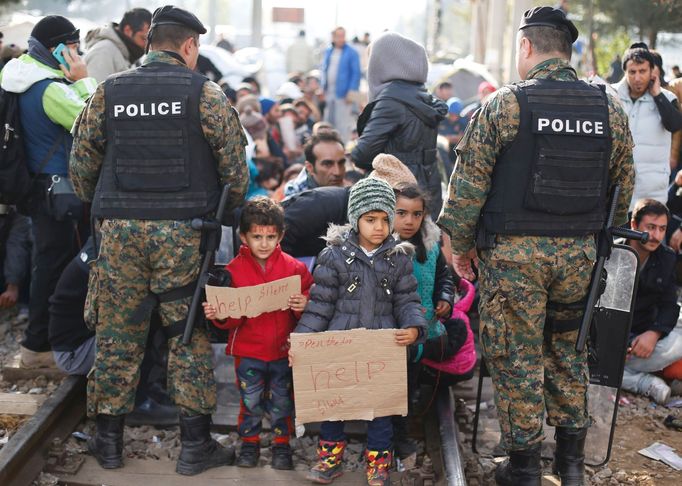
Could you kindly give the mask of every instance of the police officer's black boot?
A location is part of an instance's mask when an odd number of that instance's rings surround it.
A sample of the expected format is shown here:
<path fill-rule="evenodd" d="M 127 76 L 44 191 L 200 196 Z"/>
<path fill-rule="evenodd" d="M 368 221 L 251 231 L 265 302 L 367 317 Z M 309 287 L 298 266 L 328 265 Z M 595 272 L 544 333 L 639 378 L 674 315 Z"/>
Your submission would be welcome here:
<path fill-rule="evenodd" d="M 196 475 L 210 468 L 233 464 L 235 457 L 234 448 L 225 448 L 210 437 L 210 425 L 211 419 L 210 415 L 203 415 L 187 416 L 180 414 L 181 449 L 180 454 L 176 467 L 176 472 L 185 475 Z"/>
<path fill-rule="evenodd" d="M 559 475 L 562 486 L 584 486 L 584 452 L 585 440 L 587 433 L 587 427 L 583 428 L 575 428 L 557 427 L 555 436 L 556 440 L 556 447 L 553 466 L 553 472 Z"/>
<path fill-rule="evenodd" d="M 498 485 L 503 486 L 541 486 L 542 465 L 541 460 L 541 444 L 536 444 L 528 449 L 517 451 L 511 451 L 509 454 L 509 459 L 500 465 L 495 472 L 495 480 Z"/>
<path fill-rule="evenodd" d="M 87 442 L 90 453 L 95 457 L 102 468 L 109 469 L 113 469 L 122 467 L 123 434 L 125 415 L 120 415 L 116 416 L 112 415 L 98 414 L 96 417 L 96 433 Z"/>

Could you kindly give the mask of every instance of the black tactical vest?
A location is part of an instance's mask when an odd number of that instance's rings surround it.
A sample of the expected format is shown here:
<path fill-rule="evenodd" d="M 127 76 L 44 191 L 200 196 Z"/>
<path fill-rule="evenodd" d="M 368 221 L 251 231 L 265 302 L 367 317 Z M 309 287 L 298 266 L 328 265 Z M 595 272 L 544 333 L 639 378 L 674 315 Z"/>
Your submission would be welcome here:
<path fill-rule="evenodd" d="M 498 234 L 546 236 L 577 236 L 595 233 L 603 227 L 606 212 L 611 141 L 607 98 L 604 91 L 581 81 L 532 80 L 511 86 L 520 106 L 520 125 L 516 138 L 498 158 L 493 171 L 491 189 L 482 212 L 482 224 L 486 234 Z"/>
<path fill-rule="evenodd" d="M 186 68 L 165 63 L 152 63 L 108 78 L 105 84 L 106 132 L 107 141 L 105 158 L 92 205 L 92 212 L 95 217 L 117 219 L 180 220 L 204 215 L 215 209 L 219 196 L 217 165 L 210 146 L 204 137 L 199 115 L 199 101 L 205 77 Z"/>

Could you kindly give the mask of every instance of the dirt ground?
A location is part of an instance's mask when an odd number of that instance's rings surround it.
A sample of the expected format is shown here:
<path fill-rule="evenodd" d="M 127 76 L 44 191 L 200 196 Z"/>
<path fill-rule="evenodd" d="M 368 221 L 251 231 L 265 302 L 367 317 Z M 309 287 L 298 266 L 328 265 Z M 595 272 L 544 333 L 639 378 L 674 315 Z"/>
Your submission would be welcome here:
<path fill-rule="evenodd" d="M 682 419 L 682 409 L 669 409 L 654 405 L 645 398 L 624 394 L 633 404 L 623 406 L 620 411 L 614 441 L 611 460 L 608 466 L 612 471 L 625 470 L 630 478 L 644 472 L 651 477 L 651 482 L 642 482 L 637 484 L 650 484 L 658 486 L 678 486 L 682 484 L 682 471 L 677 471 L 662 462 L 652 460 L 636 452 L 656 442 L 663 443 L 675 449 L 678 454 L 682 456 L 682 432 L 667 428 L 663 425 L 663 421 L 667 415 L 672 415 Z"/>
<path fill-rule="evenodd" d="M 682 432 L 667 428 L 663 423 L 666 416 L 671 415 L 682 419 L 682 408 L 668 408 L 656 405 L 647 398 L 623 392 L 613 443 L 610 462 L 602 467 L 587 467 L 589 485 L 612 485 L 625 484 L 645 486 L 682 486 L 682 473 L 663 463 L 643 456 L 637 452 L 657 442 L 665 444 L 675 449 L 682 457 Z M 492 390 L 489 378 L 484 380 L 483 395 L 484 409 L 481 414 L 477 444 L 478 455 L 471 452 L 471 444 L 473 425 L 473 407 L 475 400 L 477 377 L 455 389 L 455 396 L 460 402 L 457 416 L 465 457 L 466 471 L 470 486 L 481 486 L 494 485 L 494 471 L 498 463 L 502 461 L 501 452 L 497 446 L 499 442 L 499 428 L 497 422 L 497 414 L 492 397 Z M 593 427 L 588 438 L 588 463 L 597 464 L 605 460 L 608 441 L 608 428 Z M 551 457 L 554 449 L 553 430 L 546 426 L 543 456 L 546 476 L 551 476 Z M 559 484 L 557 477 L 555 484 Z"/>

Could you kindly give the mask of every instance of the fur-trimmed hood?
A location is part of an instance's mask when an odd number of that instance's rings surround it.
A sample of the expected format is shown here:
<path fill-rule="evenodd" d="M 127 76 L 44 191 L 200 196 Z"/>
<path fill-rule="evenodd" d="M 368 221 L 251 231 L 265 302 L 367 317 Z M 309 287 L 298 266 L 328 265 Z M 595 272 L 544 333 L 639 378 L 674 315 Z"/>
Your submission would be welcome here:
<path fill-rule="evenodd" d="M 433 221 L 429 215 L 426 215 L 424 219 L 420 230 L 422 238 L 426 251 L 428 252 L 432 249 L 434 245 L 440 245 L 441 230 Z"/>
<path fill-rule="evenodd" d="M 326 236 L 320 237 L 327 242 L 327 246 L 341 246 L 344 242 L 348 241 L 352 244 L 359 247 L 357 235 L 350 224 L 340 225 L 330 224 L 328 228 Z M 392 234 L 382 245 L 382 247 L 389 247 L 388 251 L 389 255 L 399 254 L 403 254 L 409 257 L 413 257 L 415 253 L 415 246 L 411 243 L 407 241 L 401 241 L 397 234 Z"/>
<path fill-rule="evenodd" d="M 309 301 L 295 332 L 314 332 L 356 329 L 360 328 L 375 329 L 391 329 L 413 327 L 423 328 L 422 339 L 426 334 L 427 324 L 417 289 L 417 281 L 413 273 L 412 259 L 413 245 L 398 241 L 392 236 L 388 236 L 372 257 L 368 257 L 358 244 L 358 235 L 350 226 L 330 225 L 325 238 L 328 246 L 320 252 L 314 274 L 315 284 L 312 288 Z"/>

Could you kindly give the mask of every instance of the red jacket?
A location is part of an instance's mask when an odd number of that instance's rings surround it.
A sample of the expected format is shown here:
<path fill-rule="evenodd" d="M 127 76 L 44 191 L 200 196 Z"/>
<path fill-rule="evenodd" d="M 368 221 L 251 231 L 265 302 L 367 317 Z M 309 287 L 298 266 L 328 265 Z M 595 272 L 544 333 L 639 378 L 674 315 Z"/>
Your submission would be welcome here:
<path fill-rule="evenodd" d="M 223 322 L 212 321 L 218 328 L 231 330 L 226 351 L 230 355 L 259 359 L 265 361 L 274 361 L 288 357 L 288 337 L 293 330 L 300 316 L 290 310 L 279 310 L 268 312 L 252 318 L 230 318 Z M 296 275 L 301 275 L 301 292 L 307 296 L 313 279 L 305 264 L 283 252 L 279 245 L 267 260 L 265 271 L 253 258 L 247 246 L 242 245 L 237 256 L 225 267 L 231 273 L 232 279 L 232 287 L 243 287 L 257 285 Z"/>

